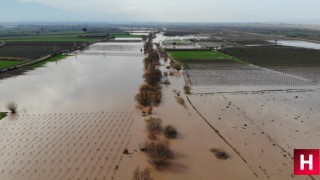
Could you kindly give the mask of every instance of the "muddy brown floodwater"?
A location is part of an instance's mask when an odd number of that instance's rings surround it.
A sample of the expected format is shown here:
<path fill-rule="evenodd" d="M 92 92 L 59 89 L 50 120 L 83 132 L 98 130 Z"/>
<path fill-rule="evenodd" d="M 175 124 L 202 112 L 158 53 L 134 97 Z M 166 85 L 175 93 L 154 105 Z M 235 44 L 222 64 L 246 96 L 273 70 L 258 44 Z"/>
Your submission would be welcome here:
<path fill-rule="evenodd" d="M 1 102 L 0 107 L 0 111 L 5 111 L 6 103 L 11 102 L 18 104 L 20 113 L 68 112 L 86 112 L 97 111 L 110 108 L 114 109 L 134 106 L 134 97 L 136 90 L 143 81 L 142 76 L 142 60 L 144 56 L 140 50 L 144 45 L 141 43 L 98 43 L 91 46 L 86 50 L 75 54 L 57 62 L 52 62 L 47 64 L 43 67 L 27 72 L 23 75 L 1 80 L 0 81 L 0 96 Z"/>

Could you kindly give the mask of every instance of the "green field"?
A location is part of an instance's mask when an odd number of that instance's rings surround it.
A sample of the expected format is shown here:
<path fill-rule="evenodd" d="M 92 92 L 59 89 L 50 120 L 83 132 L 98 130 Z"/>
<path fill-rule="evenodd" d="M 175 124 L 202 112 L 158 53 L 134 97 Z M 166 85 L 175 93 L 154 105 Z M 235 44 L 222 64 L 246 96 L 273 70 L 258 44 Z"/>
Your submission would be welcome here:
<path fill-rule="evenodd" d="M 174 59 L 179 60 L 209 60 L 226 59 L 232 59 L 234 58 L 230 56 L 220 52 L 214 51 L 169 51 L 169 52 Z"/>
<path fill-rule="evenodd" d="M 22 61 L 18 61 L 6 60 L 0 60 L 0 69 L 9 68 L 7 67 L 15 66 L 22 63 Z"/>
<path fill-rule="evenodd" d="M 44 61 L 42 61 L 32 65 L 32 67 L 36 68 L 39 67 L 43 67 L 46 63 L 51 62 L 53 62 L 58 61 L 67 57 L 69 56 L 67 55 L 60 55 L 53 57 Z"/>
<path fill-rule="evenodd" d="M 234 61 L 240 63 L 246 63 L 246 62 L 228 55 L 221 52 L 215 51 L 203 51 L 192 50 L 188 51 L 169 51 L 169 53 L 174 60 L 179 64 L 186 68 L 188 67 L 187 64 L 187 63 L 202 62 L 218 61 L 221 60 Z"/>
<path fill-rule="evenodd" d="M 0 41 L 11 42 L 18 42 L 16 41 L 23 42 L 69 42 L 93 42 L 103 38 L 93 37 L 81 37 L 79 36 L 100 35 L 102 34 L 88 34 L 76 32 L 70 32 L 68 33 L 52 33 L 36 35 L 20 36 L 16 36 L 2 37 L 1 36 Z"/>
<path fill-rule="evenodd" d="M 4 118 L 5 118 L 7 113 L 3 112 L 0 112 L 0 120 Z"/>
<path fill-rule="evenodd" d="M 137 35 L 123 34 L 115 34 L 114 37 L 117 38 L 141 38 L 144 36 L 142 35 Z"/>
<path fill-rule="evenodd" d="M 1 41 L 12 42 L 93 42 L 99 40 L 98 38 L 86 38 L 67 36 L 59 36 L 53 35 L 55 36 L 30 36 L 18 37 L 2 38 Z"/>

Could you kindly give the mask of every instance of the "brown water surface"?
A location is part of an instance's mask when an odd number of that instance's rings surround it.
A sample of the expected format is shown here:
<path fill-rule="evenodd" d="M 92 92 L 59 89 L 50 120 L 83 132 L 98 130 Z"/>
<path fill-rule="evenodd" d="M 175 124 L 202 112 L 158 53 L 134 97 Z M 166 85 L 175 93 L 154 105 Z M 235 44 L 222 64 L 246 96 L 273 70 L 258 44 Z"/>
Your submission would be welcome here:
<path fill-rule="evenodd" d="M 18 104 L 20 113 L 34 113 L 57 112 L 83 112 L 98 111 L 107 109 L 130 108 L 134 107 L 134 96 L 139 86 L 143 81 L 142 75 L 143 71 L 142 60 L 144 56 L 140 50 L 143 46 L 143 43 L 98 43 L 91 46 L 85 51 L 79 52 L 60 61 L 48 63 L 43 67 L 29 71 L 19 76 L 0 80 L 0 111 L 4 111 L 5 107 L 8 102 L 14 102 Z"/>

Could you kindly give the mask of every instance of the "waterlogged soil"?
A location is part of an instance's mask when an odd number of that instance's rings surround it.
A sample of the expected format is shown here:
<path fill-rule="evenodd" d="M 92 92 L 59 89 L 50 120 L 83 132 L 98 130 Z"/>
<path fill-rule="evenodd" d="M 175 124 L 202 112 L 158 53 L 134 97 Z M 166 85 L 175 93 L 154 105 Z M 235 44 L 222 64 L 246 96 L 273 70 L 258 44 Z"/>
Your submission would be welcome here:
<path fill-rule="evenodd" d="M 258 179 L 288 179 L 292 178 L 299 179 L 308 179 L 308 177 L 298 176 L 293 176 L 293 150 L 297 148 L 308 148 L 319 147 L 320 145 L 318 140 L 320 136 L 319 130 L 320 126 L 318 119 L 319 115 L 319 103 L 318 98 L 320 93 L 319 88 L 311 91 L 273 92 L 267 92 L 263 93 L 259 92 L 244 93 L 240 92 L 228 93 L 199 94 L 190 96 L 189 98 L 194 107 L 203 117 L 207 122 L 217 129 L 223 138 L 233 146 L 258 176 Z"/>
<path fill-rule="evenodd" d="M 302 78 L 272 70 L 252 65 L 246 64 L 242 64 L 234 62 L 222 61 L 213 61 L 211 62 L 187 63 L 188 68 L 185 72 L 184 75 L 186 82 L 192 86 L 279 86 L 297 86 L 312 85 L 315 83 L 311 80 Z"/>

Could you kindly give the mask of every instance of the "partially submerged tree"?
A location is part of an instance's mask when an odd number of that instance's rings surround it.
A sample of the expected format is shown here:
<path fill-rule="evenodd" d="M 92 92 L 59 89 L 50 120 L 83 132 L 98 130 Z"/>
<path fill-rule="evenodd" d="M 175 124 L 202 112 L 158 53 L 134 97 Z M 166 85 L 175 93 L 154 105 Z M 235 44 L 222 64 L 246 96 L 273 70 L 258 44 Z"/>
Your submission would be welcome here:
<path fill-rule="evenodd" d="M 11 113 L 12 114 L 16 114 L 17 112 L 17 107 L 18 107 L 16 103 L 12 102 L 11 102 L 7 104 L 7 108 Z"/>

